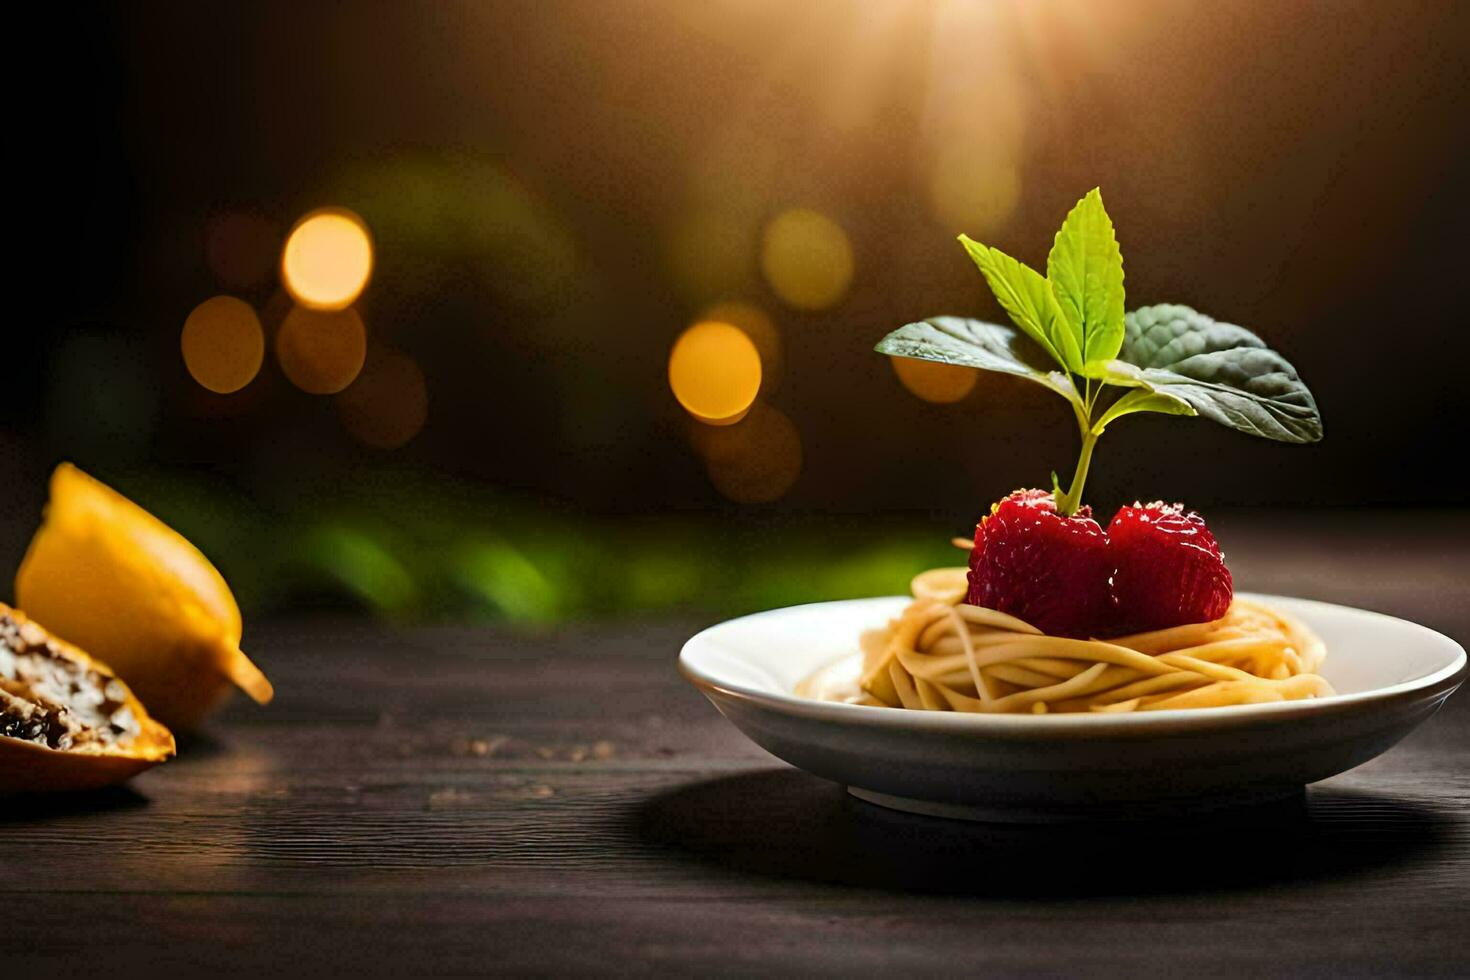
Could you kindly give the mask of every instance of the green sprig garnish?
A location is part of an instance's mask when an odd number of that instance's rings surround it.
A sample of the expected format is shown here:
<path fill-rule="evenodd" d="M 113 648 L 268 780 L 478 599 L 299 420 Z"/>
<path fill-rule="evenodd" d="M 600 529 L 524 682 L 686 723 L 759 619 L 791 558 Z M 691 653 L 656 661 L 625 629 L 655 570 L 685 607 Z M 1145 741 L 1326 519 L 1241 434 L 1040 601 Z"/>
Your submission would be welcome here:
<path fill-rule="evenodd" d="M 958 237 L 1016 327 L 966 318 L 939 316 L 909 324 L 889 334 L 876 347 L 877 352 L 1016 375 L 1044 386 L 1069 400 L 1080 431 L 1081 452 L 1070 486 L 1064 492 L 1052 474 L 1057 510 L 1068 517 L 1079 509 L 1095 445 L 1110 424 L 1126 415 L 1143 412 L 1204 417 L 1251 435 L 1292 443 L 1312 443 L 1322 438 L 1322 426 L 1315 400 L 1290 363 L 1248 329 L 1212 319 L 1186 306 L 1166 303 L 1125 312 L 1122 255 L 1098 188 L 1092 190 L 1072 209 L 1054 239 L 1045 276 L 1016 259 L 962 235 Z"/>

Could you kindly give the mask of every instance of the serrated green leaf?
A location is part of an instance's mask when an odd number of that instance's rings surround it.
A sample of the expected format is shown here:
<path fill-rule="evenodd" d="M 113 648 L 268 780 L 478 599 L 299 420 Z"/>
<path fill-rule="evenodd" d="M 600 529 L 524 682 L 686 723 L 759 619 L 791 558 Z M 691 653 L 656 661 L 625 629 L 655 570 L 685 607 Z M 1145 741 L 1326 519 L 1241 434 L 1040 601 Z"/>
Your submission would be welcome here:
<path fill-rule="evenodd" d="M 1014 375 L 1045 386 L 1080 406 L 1080 400 L 1071 379 L 1063 372 L 1052 370 L 1048 354 L 1036 342 L 1009 326 L 953 316 L 937 316 L 906 325 L 891 333 L 876 345 L 875 350 L 888 355 L 907 357 Z"/>
<path fill-rule="evenodd" d="M 1171 394 L 1167 390 L 1153 391 L 1139 387 L 1131 390 L 1111 405 L 1091 428 L 1095 435 L 1101 436 L 1109 424 L 1117 419 L 1130 414 L 1144 412 L 1192 416 L 1198 414 L 1195 408 L 1186 401 Z"/>
<path fill-rule="evenodd" d="M 1099 377 L 1103 365 L 1117 356 L 1124 337 L 1124 273 L 1121 253 L 1112 222 L 1104 207 L 1099 189 L 1094 188 L 1076 204 L 1057 233 L 1047 263 L 1047 277 L 1064 319 L 1077 342 L 1084 372 L 1093 377 Z"/>
<path fill-rule="evenodd" d="M 1025 264 L 1001 252 L 961 235 L 959 239 L 972 259 L 982 272 L 994 294 L 1018 327 L 1034 341 L 1061 367 L 1079 374 L 1082 368 L 1081 348 L 1062 312 L 1046 278 Z"/>
<path fill-rule="evenodd" d="M 1128 312 L 1120 359 L 1138 368 L 1136 382 L 1150 391 L 1167 394 L 1189 404 L 1200 415 L 1248 434 L 1290 443 L 1311 443 L 1322 438 L 1322 426 L 1315 400 L 1290 363 L 1249 330 L 1233 324 L 1219 322 L 1184 305 L 1162 304 Z"/>

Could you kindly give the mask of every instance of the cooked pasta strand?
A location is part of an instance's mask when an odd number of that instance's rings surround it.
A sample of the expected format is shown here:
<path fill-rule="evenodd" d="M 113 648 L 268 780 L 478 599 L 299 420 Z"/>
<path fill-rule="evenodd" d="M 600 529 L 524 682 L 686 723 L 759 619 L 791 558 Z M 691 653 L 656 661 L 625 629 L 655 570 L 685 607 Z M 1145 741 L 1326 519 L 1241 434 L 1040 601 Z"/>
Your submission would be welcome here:
<path fill-rule="evenodd" d="M 1237 598 L 1222 619 L 1100 641 L 1048 636 L 1016 617 L 965 603 L 965 568 L 947 568 L 921 573 L 911 584 L 916 599 L 884 629 L 866 631 L 861 638 L 863 654 L 862 690 L 872 701 L 892 707 L 986 713 L 1123 712 L 1193 708 L 1319 697 L 1333 694 L 1331 686 L 1316 672 L 1326 654 L 1320 639 L 1298 620 L 1254 601 Z"/>

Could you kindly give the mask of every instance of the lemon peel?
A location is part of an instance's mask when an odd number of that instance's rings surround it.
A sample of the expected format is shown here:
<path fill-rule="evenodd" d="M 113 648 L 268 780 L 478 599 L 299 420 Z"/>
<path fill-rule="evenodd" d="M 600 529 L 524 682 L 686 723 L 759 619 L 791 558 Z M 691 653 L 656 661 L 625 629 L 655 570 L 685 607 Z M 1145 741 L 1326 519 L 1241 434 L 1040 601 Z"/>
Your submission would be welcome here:
<path fill-rule="evenodd" d="M 43 523 L 31 542 L 16 576 L 17 603 L 54 633 L 109 664 L 157 719 L 178 730 L 192 730 L 238 686 L 259 704 L 270 702 L 274 692 L 269 681 L 241 650 L 242 623 L 239 608 L 223 576 L 196 547 L 146 510 L 67 462 L 53 472 Z"/>

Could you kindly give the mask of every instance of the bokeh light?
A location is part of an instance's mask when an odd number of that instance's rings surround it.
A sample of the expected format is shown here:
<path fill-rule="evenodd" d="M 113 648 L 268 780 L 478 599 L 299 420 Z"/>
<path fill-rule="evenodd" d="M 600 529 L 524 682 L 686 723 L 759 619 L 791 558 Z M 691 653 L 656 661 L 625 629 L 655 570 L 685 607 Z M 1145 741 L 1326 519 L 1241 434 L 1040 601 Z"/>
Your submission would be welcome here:
<path fill-rule="evenodd" d="M 208 267 L 222 284 L 232 289 L 243 290 L 259 285 L 269 277 L 280 247 L 279 231 L 275 224 L 257 213 L 231 211 L 214 215 L 208 222 L 205 232 L 205 256 Z"/>
<path fill-rule="evenodd" d="M 705 309 L 697 320 L 725 323 L 735 326 L 747 335 L 755 345 L 761 361 L 761 390 L 768 395 L 775 390 L 780 376 L 783 360 L 781 336 L 770 316 L 758 306 L 742 300 L 727 300 L 715 304 Z"/>
<path fill-rule="evenodd" d="M 674 395 L 685 409 L 702 421 L 718 425 L 731 424 L 738 421 L 750 407 L 760 389 L 762 370 L 760 357 L 754 342 L 736 326 L 715 321 L 702 321 L 688 328 L 676 341 L 670 354 L 668 369 L 669 382 Z"/>
<path fill-rule="evenodd" d="M 350 385 L 362 369 L 366 354 L 366 332 L 362 321 L 355 309 L 332 311 L 315 310 L 297 306 L 286 315 L 277 334 L 275 348 L 277 359 L 287 378 L 300 389 L 312 394 L 335 394 Z"/>
<path fill-rule="evenodd" d="M 298 304 L 317 310 L 339 310 L 350 306 L 363 291 L 372 273 L 374 261 L 373 244 L 365 224 L 356 214 L 341 208 L 322 208 L 303 217 L 290 232 L 282 252 L 281 266 L 283 283 Z"/>
<path fill-rule="evenodd" d="M 260 320 L 252 306 L 236 297 L 221 295 L 207 300 L 195 307 L 186 319 L 180 341 L 183 358 L 190 375 L 203 387 L 215 393 L 226 394 L 240 390 L 255 378 L 263 362 L 265 342 Z"/>
<path fill-rule="evenodd" d="M 906 389 L 923 400 L 934 403 L 953 403 L 962 400 L 975 388 L 978 378 L 977 369 L 905 357 L 890 357 L 890 361 L 897 376 Z"/>
<path fill-rule="evenodd" d="M 426 423 L 428 405 L 428 391 L 423 372 L 412 358 L 399 351 L 375 347 L 370 353 L 361 373 L 353 383 L 335 397 L 341 423 L 353 437 L 365 445 L 379 449 L 395 449 L 412 440 Z"/>
<path fill-rule="evenodd" d="M 763 238 L 761 256 L 762 269 L 773 290 L 787 303 L 799 309 L 815 311 L 825 309 L 837 303 L 845 294 L 852 280 L 854 265 L 853 253 L 847 235 L 840 225 L 820 212 L 797 207 L 783 212 L 767 224 Z"/>
<path fill-rule="evenodd" d="M 757 402 L 739 423 L 717 429 L 705 428 L 695 436 L 694 443 L 705 459 L 707 473 L 713 485 L 726 498 L 739 503 L 766 503 L 779 499 L 789 491 L 800 475 L 802 464 L 802 444 L 796 427 L 784 413 L 764 402 Z"/>

